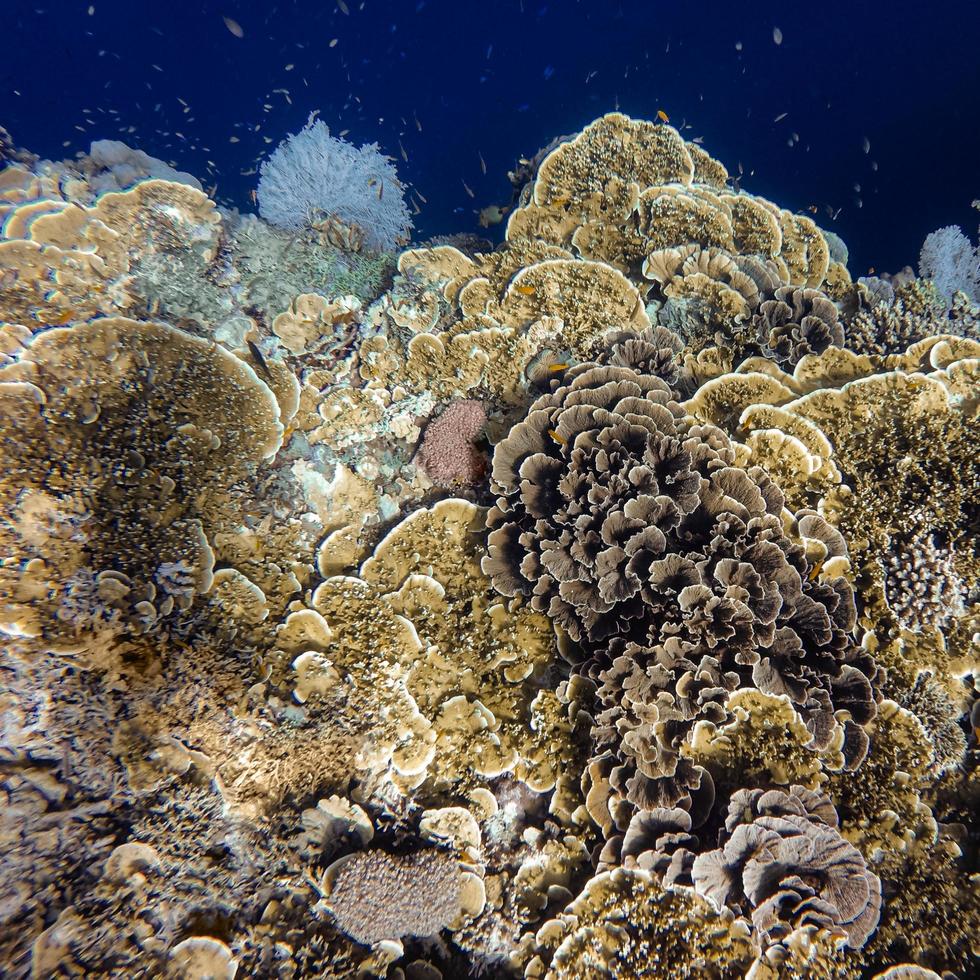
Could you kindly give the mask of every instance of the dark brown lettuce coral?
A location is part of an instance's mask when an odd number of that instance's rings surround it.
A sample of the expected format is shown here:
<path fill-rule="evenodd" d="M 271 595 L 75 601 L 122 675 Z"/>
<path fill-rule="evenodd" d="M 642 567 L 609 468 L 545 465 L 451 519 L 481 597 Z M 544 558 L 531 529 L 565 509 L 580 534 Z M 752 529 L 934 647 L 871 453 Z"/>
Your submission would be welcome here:
<path fill-rule="evenodd" d="M 592 716 L 591 812 L 606 832 L 626 828 L 634 811 L 677 806 L 703 814 L 714 798 L 707 773 L 680 756 L 680 747 L 699 719 L 721 724 L 729 692 L 749 686 L 790 699 L 807 724 L 814 749 L 829 745 L 837 726 L 835 711 L 847 710 L 854 730 L 874 716 L 873 662 L 854 645 L 855 606 L 851 587 L 842 579 L 821 579 L 807 560 L 802 545 L 788 537 L 782 522 L 783 494 L 760 468 L 738 468 L 732 444 L 719 429 L 687 419 L 665 381 L 624 366 L 581 364 L 569 369 L 560 388 L 535 400 L 527 416 L 496 446 L 491 476 L 499 499 L 488 514 L 489 540 L 483 567 L 501 594 L 527 596 L 535 609 L 548 614 L 581 647 L 576 693 L 579 708 Z M 861 755 L 867 739 L 851 738 Z"/>
<path fill-rule="evenodd" d="M 844 332 L 838 309 L 832 300 L 820 290 L 793 286 L 784 286 L 777 289 L 773 298 L 763 301 L 754 319 L 758 340 L 766 354 L 790 370 L 807 354 L 819 354 L 830 346 L 844 346 Z"/>
<path fill-rule="evenodd" d="M 764 943 L 777 942 L 797 927 L 808 926 L 840 930 L 851 948 L 861 948 L 878 924 L 881 908 L 881 883 L 868 868 L 861 853 L 840 835 L 836 810 L 828 797 L 795 785 L 787 791 L 739 790 L 732 796 L 718 849 L 699 855 L 693 862 L 692 875 L 696 891 L 720 908 L 727 907 L 749 916 Z"/>

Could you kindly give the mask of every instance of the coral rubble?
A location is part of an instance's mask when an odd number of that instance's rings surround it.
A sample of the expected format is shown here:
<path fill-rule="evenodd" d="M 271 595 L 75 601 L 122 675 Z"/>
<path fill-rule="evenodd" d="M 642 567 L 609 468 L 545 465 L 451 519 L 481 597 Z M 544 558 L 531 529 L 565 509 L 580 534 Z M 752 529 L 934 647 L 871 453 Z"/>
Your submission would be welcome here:
<path fill-rule="evenodd" d="M 513 177 L 520 190 L 500 247 L 441 241 L 385 253 L 410 225 L 391 165 L 374 150 L 334 146 L 360 182 L 353 188 L 309 153 L 321 130 L 306 129 L 263 170 L 259 218 L 221 210 L 195 180 L 121 143 L 100 142 L 73 161 L 44 161 L 0 145 L 0 432 L 0 631 L 0 974 L 12 977 L 493 977 L 958 978 L 976 974 L 980 923 L 980 542 L 980 312 L 948 276 L 851 279 L 844 243 L 809 219 L 741 189 L 721 163 L 669 126 L 611 113 L 550 146 Z"/>

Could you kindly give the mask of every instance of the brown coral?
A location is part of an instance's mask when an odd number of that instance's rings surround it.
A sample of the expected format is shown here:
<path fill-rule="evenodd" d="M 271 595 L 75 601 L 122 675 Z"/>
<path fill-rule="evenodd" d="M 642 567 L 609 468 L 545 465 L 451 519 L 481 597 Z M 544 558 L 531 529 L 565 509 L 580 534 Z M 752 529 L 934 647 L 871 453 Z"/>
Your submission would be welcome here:
<path fill-rule="evenodd" d="M 590 681 L 582 690 L 582 707 L 593 715 L 594 761 L 590 769 L 596 806 L 589 808 L 605 830 L 629 820 L 631 809 L 678 805 L 702 811 L 711 802 L 710 779 L 677 753 L 697 720 L 723 721 L 728 693 L 746 685 L 789 696 L 804 717 L 815 747 L 826 747 L 836 727 L 834 712 L 845 708 L 858 726 L 874 716 L 871 660 L 856 649 L 850 636 L 856 618 L 851 589 L 842 578 L 819 581 L 812 572 L 803 547 L 787 538 L 779 517 L 784 497 L 762 471 L 737 468 L 730 442 L 716 429 L 685 421 L 665 382 L 627 368 L 584 364 L 568 370 L 559 389 L 536 400 L 527 415 L 495 449 L 492 476 L 500 498 L 488 515 L 489 539 L 484 568 L 503 595 L 526 595 L 583 646 L 584 662 L 574 669 Z"/>
<path fill-rule="evenodd" d="M 868 869 L 860 852 L 840 836 L 835 808 L 828 798 L 794 785 L 787 791 L 739 790 L 731 798 L 719 849 L 699 855 L 694 861 L 691 872 L 696 890 L 720 908 L 729 907 L 750 914 L 754 926 L 764 943 L 777 941 L 804 924 L 841 929 L 850 947 L 861 947 L 878 924 L 881 902 L 881 881 Z"/>
<path fill-rule="evenodd" d="M 795 366 L 806 354 L 823 352 L 830 345 L 843 346 L 844 334 L 837 309 L 831 300 L 817 289 L 785 286 L 777 289 L 773 298 L 762 302 L 754 321 L 760 343 L 765 353 L 788 370 Z"/>
<path fill-rule="evenodd" d="M 719 912 L 688 889 L 666 890 L 649 871 L 618 869 L 592 877 L 581 894 L 555 919 L 545 924 L 535 935 L 532 956 L 525 969 L 524 977 L 548 980 L 631 980 L 636 977 L 666 980 L 711 976 L 723 980 L 743 977 L 759 950 L 742 923 L 724 910 Z"/>

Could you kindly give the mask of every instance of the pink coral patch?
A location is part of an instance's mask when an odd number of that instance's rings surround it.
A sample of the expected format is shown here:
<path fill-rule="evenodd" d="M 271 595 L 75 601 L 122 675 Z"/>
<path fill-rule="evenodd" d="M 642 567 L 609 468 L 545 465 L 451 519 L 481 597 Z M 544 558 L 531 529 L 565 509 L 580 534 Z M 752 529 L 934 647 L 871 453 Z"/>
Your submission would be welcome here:
<path fill-rule="evenodd" d="M 470 399 L 455 402 L 447 407 L 439 417 L 429 424 L 425 430 L 418 455 L 419 464 L 434 483 L 445 486 L 473 484 L 483 478 L 487 470 L 487 457 L 477 449 L 475 443 L 488 419 L 482 402 Z"/>

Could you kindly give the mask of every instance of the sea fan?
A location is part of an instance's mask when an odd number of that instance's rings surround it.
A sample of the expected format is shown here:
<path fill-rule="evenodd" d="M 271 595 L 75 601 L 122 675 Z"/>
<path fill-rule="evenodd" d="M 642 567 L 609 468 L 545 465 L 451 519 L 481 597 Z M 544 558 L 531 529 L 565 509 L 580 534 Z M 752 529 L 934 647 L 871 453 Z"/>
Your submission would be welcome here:
<path fill-rule="evenodd" d="M 962 291 L 975 303 L 980 302 L 980 246 L 975 248 L 959 226 L 947 226 L 931 233 L 926 237 L 920 253 L 919 270 L 922 277 L 932 279 L 940 293 L 950 302 L 954 291 Z"/>
<path fill-rule="evenodd" d="M 270 223 L 281 228 L 296 229 L 313 220 L 334 215 L 349 224 L 355 224 L 363 230 L 365 244 L 376 250 L 392 249 L 407 237 L 412 226 L 401 183 L 391 159 L 381 153 L 375 143 L 357 147 L 342 139 L 331 136 L 325 123 L 311 119 L 301 131 L 283 141 L 261 167 L 257 194 L 260 214 Z"/>

